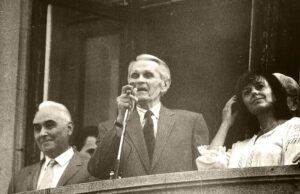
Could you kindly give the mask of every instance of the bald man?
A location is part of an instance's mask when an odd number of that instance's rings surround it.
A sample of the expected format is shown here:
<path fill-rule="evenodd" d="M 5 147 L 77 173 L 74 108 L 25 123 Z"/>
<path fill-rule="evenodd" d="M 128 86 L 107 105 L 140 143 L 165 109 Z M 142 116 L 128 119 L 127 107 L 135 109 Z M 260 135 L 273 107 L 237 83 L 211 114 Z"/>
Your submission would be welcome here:
<path fill-rule="evenodd" d="M 40 150 L 45 156 L 40 162 L 24 168 L 12 177 L 10 184 L 8 193 L 13 193 L 34 190 L 44 189 L 73 184 L 87 182 L 95 180 L 87 171 L 87 166 L 88 158 L 87 158 L 80 154 L 69 145 L 69 141 L 73 131 L 73 123 L 68 109 L 62 104 L 51 101 L 45 101 L 39 105 L 39 108 L 34 118 L 33 122 L 34 138 Z"/>

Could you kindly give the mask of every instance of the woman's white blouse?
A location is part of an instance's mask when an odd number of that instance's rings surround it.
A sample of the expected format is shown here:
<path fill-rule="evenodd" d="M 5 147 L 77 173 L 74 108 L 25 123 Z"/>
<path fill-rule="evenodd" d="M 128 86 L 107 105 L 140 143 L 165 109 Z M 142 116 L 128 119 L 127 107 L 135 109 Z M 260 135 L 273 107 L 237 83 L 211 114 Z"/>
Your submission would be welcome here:
<path fill-rule="evenodd" d="M 217 168 L 240 168 L 245 167 L 268 166 L 291 165 L 293 159 L 300 151 L 300 118 L 295 117 L 278 126 L 272 130 L 258 137 L 255 135 L 251 138 L 246 140 L 237 142 L 238 143 L 233 144 L 232 149 L 227 152 L 225 147 L 221 147 L 217 150 L 207 150 L 208 146 L 202 146 L 198 147 L 200 155 L 196 160 L 196 162 L 198 169 Z"/>

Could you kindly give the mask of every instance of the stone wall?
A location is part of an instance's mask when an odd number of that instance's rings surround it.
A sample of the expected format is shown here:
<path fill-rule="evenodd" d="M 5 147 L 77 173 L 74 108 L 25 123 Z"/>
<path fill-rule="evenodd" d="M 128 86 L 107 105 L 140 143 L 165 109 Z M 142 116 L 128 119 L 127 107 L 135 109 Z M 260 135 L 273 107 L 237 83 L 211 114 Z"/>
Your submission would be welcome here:
<path fill-rule="evenodd" d="M 0 157 L 0 175 L 1 179 L 0 184 L 0 193 L 6 193 L 9 181 L 13 172 L 21 168 L 23 159 L 23 146 L 24 142 L 22 133 L 24 132 L 25 122 L 25 98 L 27 94 L 27 70 L 26 70 L 28 58 L 28 39 L 30 30 L 30 6 L 31 0 L 0 0 L 0 100 Z"/>

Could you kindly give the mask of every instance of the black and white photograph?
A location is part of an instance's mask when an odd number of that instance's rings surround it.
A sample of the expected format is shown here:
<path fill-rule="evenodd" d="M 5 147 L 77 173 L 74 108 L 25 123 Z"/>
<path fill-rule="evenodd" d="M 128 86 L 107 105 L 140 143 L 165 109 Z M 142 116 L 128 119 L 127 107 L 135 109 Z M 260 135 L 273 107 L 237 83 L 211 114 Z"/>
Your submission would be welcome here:
<path fill-rule="evenodd" d="M 300 193 L 300 0 L 0 0 L 0 157 L 0 193 L 53 194 L 140 193 L 159 194 L 166 193 L 183 194 L 231 194 Z"/>

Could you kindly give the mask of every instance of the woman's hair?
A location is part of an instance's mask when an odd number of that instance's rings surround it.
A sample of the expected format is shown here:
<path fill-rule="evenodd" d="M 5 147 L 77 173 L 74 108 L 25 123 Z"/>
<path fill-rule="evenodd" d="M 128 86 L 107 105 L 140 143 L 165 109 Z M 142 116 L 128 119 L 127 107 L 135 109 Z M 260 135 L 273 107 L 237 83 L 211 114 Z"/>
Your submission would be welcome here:
<path fill-rule="evenodd" d="M 264 73 L 260 73 L 256 71 L 251 71 L 243 74 L 238 80 L 236 86 L 235 91 L 237 98 L 237 104 L 239 111 L 239 119 L 242 119 L 245 127 L 249 129 L 246 131 L 251 133 L 246 136 L 253 135 L 254 130 L 259 130 L 259 124 L 255 116 L 249 112 L 244 103 L 242 96 L 242 92 L 246 86 L 254 85 L 263 78 L 267 81 L 270 87 L 275 98 L 274 107 L 274 115 L 276 119 L 287 119 L 291 118 L 291 114 L 287 105 L 287 96 L 286 92 L 281 84 L 275 76 L 271 74 Z"/>

